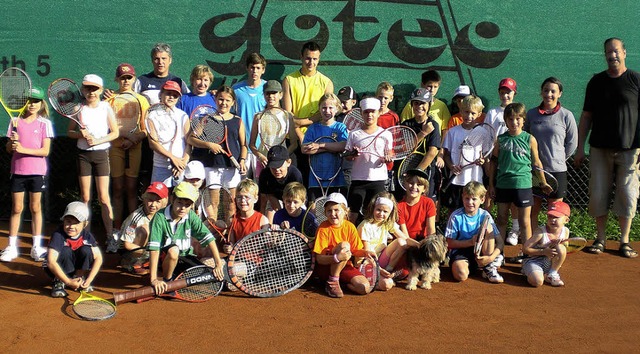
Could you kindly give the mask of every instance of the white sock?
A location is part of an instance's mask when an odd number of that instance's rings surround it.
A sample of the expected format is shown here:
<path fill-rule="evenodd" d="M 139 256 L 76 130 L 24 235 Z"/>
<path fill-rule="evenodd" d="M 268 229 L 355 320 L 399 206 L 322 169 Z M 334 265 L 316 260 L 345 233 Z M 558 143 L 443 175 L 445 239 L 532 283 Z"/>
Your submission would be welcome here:
<path fill-rule="evenodd" d="M 41 243 L 42 237 L 41 235 L 34 235 L 32 238 L 32 244 L 34 248 L 39 247 L 41 247 Z"/>
<path fill-rule="evenodd" d="M 17 236 L 9 236 L 9 246 L 12 247 L 17 247 Z"/>
<path fill-rule="evenodd" d="M 519 221 L 517 219 L 513 219 L 515 220 L 512 220 L 512 231 L 519 231 Z"/>

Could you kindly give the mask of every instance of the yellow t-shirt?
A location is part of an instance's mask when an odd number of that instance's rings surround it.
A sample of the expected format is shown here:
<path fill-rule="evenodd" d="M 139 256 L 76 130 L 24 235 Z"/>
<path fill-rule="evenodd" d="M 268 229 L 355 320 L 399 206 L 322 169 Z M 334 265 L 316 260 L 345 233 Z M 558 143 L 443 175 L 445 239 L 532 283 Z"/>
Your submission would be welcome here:
<path fill-rule="evenodd" d="M 319 100 L 325 92 L 327 87 L 331 81 L 328 77 L 319 72 L 311 76 L 305 76 L 299 70 L 290 74 L 284 79 L 288 81 L 290 91 L 293 115 L 297 118 L 306 119 L 316 114 L 319 110 L 318 104 Z M 304 127 L 300 129 L 304 133 L 308 128 Z"/>
<path fill-rule="evenodd" d="M 450 113 L 448 108 L 444 102 L 436 98 L 430 107 L 429 114 L 434 116 L 435 120 L 439 125 L 442 131 L 447 129 L 447 128 L 450 117 Z M 401 116 L 401 121 L 413 118 L 413 113 L 411 105 L 411 100 L 406 105 L 402 111 Z"/>

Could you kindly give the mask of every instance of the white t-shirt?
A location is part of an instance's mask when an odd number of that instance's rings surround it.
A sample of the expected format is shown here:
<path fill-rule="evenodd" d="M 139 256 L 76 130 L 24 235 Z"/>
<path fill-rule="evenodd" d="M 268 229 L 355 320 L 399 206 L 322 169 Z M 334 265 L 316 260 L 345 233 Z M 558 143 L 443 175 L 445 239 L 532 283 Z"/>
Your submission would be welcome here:
<path fill-rule="evenodd" d="M 484 122 L 491 125 L 494 129 L 496 133 L 496 137 L 502 134 L 507 131 L 507 128 L 503 117 L 504 111 L 504 107 L 499 106 L 491 109 L 486 115 Z"/>
<path fill-rule="evenodd" d="M 174 141 L 160 144 L 175 157 L 183 157 L 186 146 L 186 141 L 184 127 L 187 123 L 189 119 L 188 115 L 183 111 L 175 107 L 168 112 L 177 125 L 177 132 Z M 170 159 L 154 151 L 153 163 L 154 167 L 165 168 L 171 168 Z"/>
<path fill-rule="evenodd" d="M 382 139 L 378 139 L 368 146 L 377 135 L 385 129 L 378 127 L 376 131 L 372 134 L 368 134 L 360 129 L 350 132 L 346 144 L 345 150 L 350 151 L 357 147 L 360 153 L 353 161 L 351 176 L 351 181 L 385 181 L 388 177 L 386 163 L 378 156 L 367 152 L 376 152 L 381 155 L 384 155 L 384 152 L 392 150 L 393 138 L 390 133 L 386 132 L 381 135 Z"/>

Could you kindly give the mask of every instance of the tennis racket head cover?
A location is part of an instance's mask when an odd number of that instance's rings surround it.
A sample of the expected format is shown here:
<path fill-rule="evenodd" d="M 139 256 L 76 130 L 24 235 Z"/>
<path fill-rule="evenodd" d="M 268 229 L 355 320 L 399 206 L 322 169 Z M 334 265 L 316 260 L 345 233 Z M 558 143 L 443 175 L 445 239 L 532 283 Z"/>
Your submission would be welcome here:
<path fill-rule="evenodd" d="M 141 116 L 141 106 L 139 101 L 133 93 L 129 92 L 125 92 L 116 95 L 111 101 L 111 105 L 113 109 L 119 128 L 127 132 L 133 133 L 138 129 Z"/>
<path fill-rule="evenodd" d="M 165 144 L 171 142 L 175 139 L 178 130 L 176 121 L 171 116 L 168 107 L 161 103 L 157 103 L 148 108 L 146 121 L 148 133 L 152 139 L 162 144 Z"/>
<path fill-rule="evenodd" d="M 53 108 L 60 114 L 64 116 L 70 117 L 74 116 L 80 112 L 84 99 L 79 88 L 75 82 L 70 79 L 65 78 L 61 78 L 54 81 L 49 85 L 48 94 L 49 101 Z"/>
<path fill-rule="evenodd" d="M 73 309 L 74 313 L 84 320 L 95 321 L 109 319 L 116 315 L 116 306 L 107 300 L 98 297 L 90 294 L 83 290 L 80 297 L 73 302 Z"/>
<path fill-rule="evenodd" d="M 302 233 L 292 230 L 259 230 L 246 236 L 237 242 L 228 258 L 227 265 L 230 282 L 247 295 L 259 297 L 274 297 L 283 295 L 301 286 L 312 274 L 315 262 L 314 257 L 307 238 Z"/>
<path fill-rule="evenodd" d="M 28 75 L 21 68 L 11 67 L 3 71 L 0 75 L 0 100 L 7 110 L 10 110 L 16 112 L 22 110 L 26 105 L 29 98 L 31 87 L 31 81 Z"/>

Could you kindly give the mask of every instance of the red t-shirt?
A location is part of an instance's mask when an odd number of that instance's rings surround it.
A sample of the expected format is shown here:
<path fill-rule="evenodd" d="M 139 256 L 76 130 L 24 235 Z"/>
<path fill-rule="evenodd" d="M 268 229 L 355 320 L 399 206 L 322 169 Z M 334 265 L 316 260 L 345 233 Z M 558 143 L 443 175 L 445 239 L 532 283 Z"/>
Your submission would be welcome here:
<path fill-rule="evenodd" d="M 235 214 L 233 218 L 232 225 L 232 230 L 235 236 L 235 242 L 239 241 L 246 236 L 251 233 L 257 231 L 261 228 L 261 222 L 263 215 L 259 211 L 255 211 L 252 216 L 246 218 L 242 218 Z"/>
<path fill-rule="evenodd" d="M 424 237 L 429 235 L 426 235 L 428 222 L 427 219 L 436 215 L 436 208 L 433 200 L 424 196 L 421 196 L 419 201 L 414 206 L 409 206 L 404 199 L 397 204 L 399 219 L 398 224 L 406 224 L 406 225 L 410 238 L 415 239 L 420 236 Z"/>

